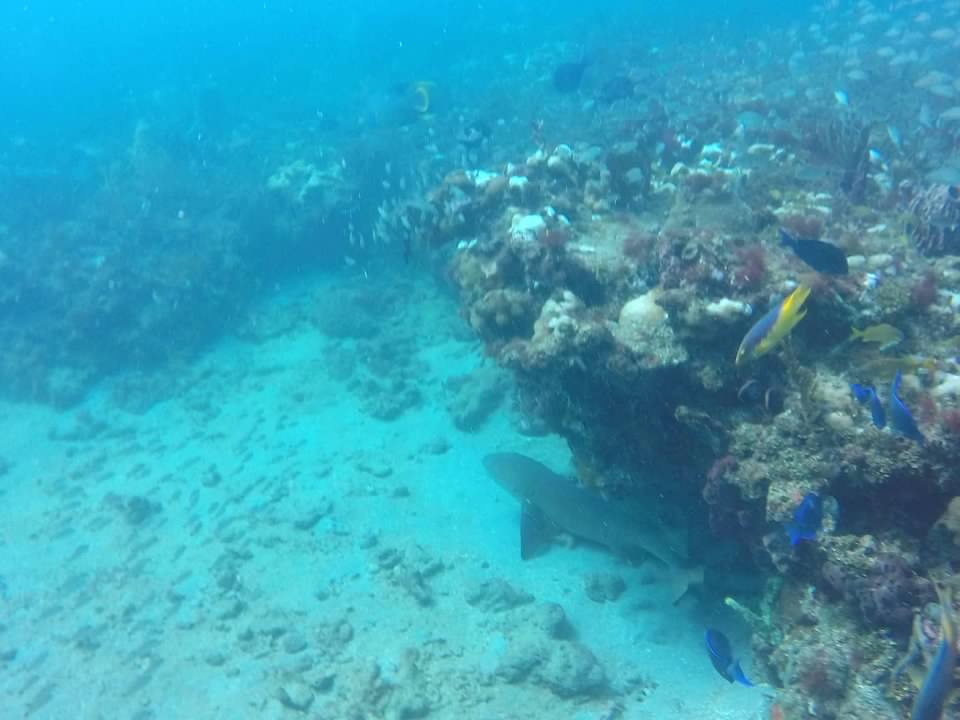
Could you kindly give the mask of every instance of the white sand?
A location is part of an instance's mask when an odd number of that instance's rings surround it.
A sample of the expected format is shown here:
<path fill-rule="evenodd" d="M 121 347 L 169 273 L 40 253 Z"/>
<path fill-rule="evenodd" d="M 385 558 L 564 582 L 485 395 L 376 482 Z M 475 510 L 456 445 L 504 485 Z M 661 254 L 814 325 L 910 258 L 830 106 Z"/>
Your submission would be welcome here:
<path fill-rule="evenodd" d="M 529 439 L 516 433 L 508 402 L 476 433 L 456 431 L 445 408 L 443 380 L 480 364 L 477 346 L 448 336 L 455 307 L 440 295 L 424 289 L 390 320 L 404 322 L 419 346 L 421 406 L 390 423 L 369 418 L 343 383 L 326 377 L 325 349 L 336 344 L 309 326 L 258 345 L 229 339 L 178 376 L 181 389 L 140 416 L 118 410 L 109 385 L 69 414 L 26 405 L 3 405 L 0 453 L 12 466 L 0 482 L 0 713 L 5 718 L 391 718 L 414 717 L 473 719 L 544 718 L 767 718 L 767 704 L 759 691 L 727 684 L 713 671 L 701 646 L 703 611 L 690 599 L 675 609 L 647 569 L 630 567 L 598 548 L 558 546 L 528 563 L 518 557 L 518 505 L 485 474 L 480 458 L 497 448 L 525 452 L 566 473 L 570 456 L 560 438 Z M 532 675 L 511 683 L 496 673 L 505 653 L 519 645 L 581 642 L 604 667 L 612 691 L 605 697 L 560 697 Z M 536 604 L 502 612 L 484 612 L 465 602 L 465 590 L 477 581 L 498 578 L 536 597 Z M 576 637 L 556 641 L 528 624 L 543 602 L 562 606 Z M 584 592 L 584 577 L 593 572 L 617 572 L 628 586 L 617 602 L 595 603 Z M 426 449 L 438 437 L 450 443 L 443 455 Z"/>

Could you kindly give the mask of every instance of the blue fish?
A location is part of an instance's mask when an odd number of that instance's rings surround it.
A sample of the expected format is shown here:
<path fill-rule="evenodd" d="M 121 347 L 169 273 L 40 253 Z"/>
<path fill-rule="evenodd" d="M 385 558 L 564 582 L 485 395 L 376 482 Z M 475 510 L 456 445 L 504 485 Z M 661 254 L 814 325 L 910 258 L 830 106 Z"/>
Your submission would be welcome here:
<path fill-rule="evenodd" d="M 875 393 L 873 386 L 865 386 L 858 383 L 853 383 L 849 385 L 855 398 L 860 404 L 865 404 Z"/>
<path fill-rule="evenodd" d="M 895 126 L 888 124 L 886 128 L 888 136 L 891 141 L 898 150 L 900 150 L 902 146 L 902 136 L 900 130 Z"/>
<path fill-rule="evenodd" d="M 871 412 L 872 421 L 875 427 L 882 430 L 886 425 L 886 414 L 874 387 L 861 385 L 857 383 L 852 383 L 850 387 L 857 401 L 861 404 L 865 404 L 869 403 Z"/>
<path fill-rule="evenodd" d="M 730 641 L 723 633 L 715 629 L 708 628 L 705 633 L 705 645 L 712 664 L 719 674 L 730 683 L 737 682 L 747 687 L 753 687 L 753 683 L 747 678 L 740 665 L 740 661 L 733 657 Z"/>
<path fill-rule="evenodd" d="M 925 437 L 920 431 L 910 412 L 898 396 L 898 392 L 901 381 L 901 371 L 897 370 L 895 378 L 891 385 L 889 401 L 890 417 L 890 427 L 897 433 L 922 445 L 925 443 Z"/>
<path fill-rule="evenodd" d="M 818 272 L 833 275 L 846 275 L 849 271 L 847 258 L 843 250 L 834 244 L 816 239 L 795 237 L 782 228 L 779 228 L 779 234 L 782 246 L 790 248 L 803 262 Z"/>
<path fill-rule="evenodd" d="M 822 526 L 823 516 L 823 506 L 820 496 L 814 492 L 808 492 L 794 511 L 792 520 L 785 525 L 792 546 L 796 546 L 801 540 L 815 540 L 818 532 Z"/>
<path fill-rule="evenodd" d="M 949 588 L 936 587 L 941 611 L 940 639 L 937 652 L 930 664 L 927 675 L 914 701 L 910 720 L 941 720 L 946 705 L 953 687 L 954 670 L 957 662 L 957 631 L 952 602 L 952 593 Z"/>
<path fill-rule="evenodd" d="M 875 148 L 870 148 L 868 151 L 868 155 L 871 162 L 881 167 L 882 168 L 886 168 L 887 164 L 886 160 L 881 151 Z"/>

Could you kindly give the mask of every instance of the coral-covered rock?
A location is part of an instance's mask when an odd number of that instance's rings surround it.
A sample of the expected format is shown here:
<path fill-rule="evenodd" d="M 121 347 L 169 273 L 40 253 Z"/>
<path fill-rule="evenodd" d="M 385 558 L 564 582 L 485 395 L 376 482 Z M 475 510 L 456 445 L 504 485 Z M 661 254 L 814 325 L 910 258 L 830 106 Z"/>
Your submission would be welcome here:
<path fill-rule="evenodd" d="M 956 553 L 960 548 L 960 497 L 954 497 L 950 501 L 944 513 L 934 525 L 931 531 L 930 543 L 935 547 L 939 547 L 946 557 L 956 557 Z"/>
<path fill-rule="evenodd" d="M 534 325 L 533 335 L 528 341 L 511 343 L 501 354 L 501 359 L 508 364 L 516 364 L 527 369 L 538 367 L 543 368 L 559 363 L 583 362 L 582 355 L 592 353 L 600 346 L 609 344 L 609 331 L 590 316 L 581 300 L 567 289 L 546 300 Z"/>
<path fill-rule="evenodd" d="M 496 641 L 489 654 L 493 656 L 490 669 L 493 675 L 508 683 L 528 682 L 547 688 L 559 697 L 596 697 L 607 691 L 608 683 L 603 666 L 586 646 L 570 638 L 571 631 L 562 608 L 557 604 L 546 603 L 535 605 L 525 605 L 500 613 L 494 626 L 496 632 L 493 637 Z"/>
<path fill-rule="evenodd" d="M 675 365 L 687 361 L 687 353 L 678 341 L 668 320 L 668 314 L 657 302 L 657 293 L 652 291 L 629 300 L 621 309 L 618 320 L 612 327 L 612 332 L 615 339 L 637 357 L 642 359 L 642 363 L 647 367 Z"/>
<path fill-rule="evenodd" d="M 469 321 L 472 328 L 486 341 L 507 340 L 517 337 L 528 337 L 532 327 L 535 309 L 533 298 L 525 292 L 510 288 L 490 290 L 469 308 Z"/>
<path fill-rule="evenodd" d="M 448 394 L 447 409 L 452 417 L 454 424 L 458 429 L 466 431 L 476 431 L 493 411 L 500 406 L 510 385 L 509 375 L 497 368 L 481 368 L 469 374 L 448 379 L 445 384 Z"/>
<path fill-rule="evenodd" d="M 899 552 L 879 551 L 872 538 L 864 538 L 860 543 L 847 543 L 845 550 L 831 552 L 832 559 L 823 565 L 822 576 L 829 586 L 860 611 L 863 619 L 874 626 L 900 628 L 908 627 L 912 620 L 914 609 L 934 597 L 930 581 L 918 575 L 911 560 Z"/>

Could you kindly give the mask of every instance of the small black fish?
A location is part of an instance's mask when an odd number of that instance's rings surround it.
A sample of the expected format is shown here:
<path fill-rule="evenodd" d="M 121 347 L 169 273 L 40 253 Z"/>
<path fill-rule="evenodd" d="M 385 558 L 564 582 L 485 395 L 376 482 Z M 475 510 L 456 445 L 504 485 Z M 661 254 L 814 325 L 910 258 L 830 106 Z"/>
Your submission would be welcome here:
<path fill-rule="evenodd" d="M 588 63 L 585 59 L 579 61 L 563 63 L 556 67 L 553 74 L 553 85 L 556 90 L 563 93 L 571 93 L 578 90 Z"/>
<path fill-rule="evenodd" d="M 754 378 L 750 378 L 739 389 L 737 395 L 738 400 L 744 403 L 759 406 L 772 415 L 777 415 L 784 410 L 784 399 L 782 391 L 775 387 L 766 385 Z"/>
<path fill-rule="evenodd" d="M 791 249 L 805 263 L 818 272 L 825 274 L 838 275 L 846 275 L 849 271 L 847 259 L 842 249 L 830 243 L 810 238 L 798 238 L 791 235 L 781 227 L 779 232 L 782 245 Z"/>
<path fill-rule="evenodd" d="M 598 98 L 599 102 L 609 105 L 615 103 L 616 101 L 629 98 L 633 96 L 635 87 L 633 82 L 630 78 L 620 75 L 612 78 L 605 82 L 601 88 Z"/>

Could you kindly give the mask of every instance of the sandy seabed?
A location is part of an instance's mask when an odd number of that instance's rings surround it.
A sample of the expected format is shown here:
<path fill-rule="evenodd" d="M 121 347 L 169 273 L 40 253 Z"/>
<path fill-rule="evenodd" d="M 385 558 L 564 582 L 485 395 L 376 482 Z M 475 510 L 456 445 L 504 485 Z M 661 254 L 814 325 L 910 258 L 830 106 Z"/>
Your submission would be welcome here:
<path fill-rule="evenodd" d="M 561 438 L 521 436 L 508 402 L 473 433 L 456 429 L 446 408 L 444 379 L 484 363 L 476 344 L 447 331 L 456 309 L 448 297 L 426 288 L 396 317 L 414 327 L 421 403 L 389 423 L 370 417 L 341 381 L 330 377 L 324 360 L 338 344 L 308 323 L 256 343 L 229 338 L 178 373 L 175 393 L 138 415 L 118 409 L 110 382 L 68 413 L 30 405 L 3 405 L 0 453 L 8 465 L 0 488 L 0 714 L 5 718 L 248 718 L 513 720 L 522 718 L 629 719 L 763 718 L 769 715 L 769 701 L 761 691 L 727 684 L 714 672 L 702 648 L 702 630 L 709 612 L 692 597 L 674 608 L 656 574 L 586 545 L 558 546 L 528 563 L 518 557 L 518 503 L 487 476 L 480 459 L 493 450 L 523 451 L 566 473 L 570 456 Z M 285 313 L 298 301 L 278 297 L 264 313 Z"/>

